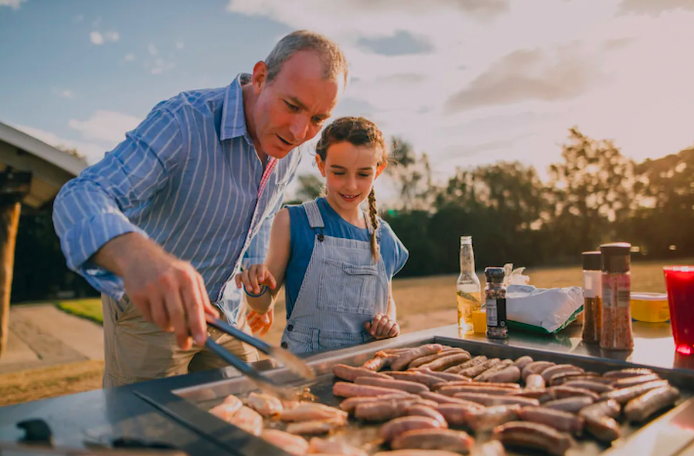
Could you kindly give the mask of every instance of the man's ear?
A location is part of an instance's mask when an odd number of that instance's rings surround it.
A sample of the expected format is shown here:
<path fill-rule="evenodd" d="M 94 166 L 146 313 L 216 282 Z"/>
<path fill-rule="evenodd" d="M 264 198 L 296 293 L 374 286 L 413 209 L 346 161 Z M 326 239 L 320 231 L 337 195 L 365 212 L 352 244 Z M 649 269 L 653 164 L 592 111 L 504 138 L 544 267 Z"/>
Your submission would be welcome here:
<path fill-rule="evenodd" d="M 258 94 L 266 84 L 267 79 L 268 68 L 264 61 L 259 61 L 254 65 L 251 81 L 255 93 Z"/>
<path fill-rule="evenodd" d="M 385 162 L 383 163 L 377 167 L 376 174 L 376 178 L 380 176 L 380 175 L 387 167 L 387 162 Z"/>
<path fill-rule="evenodd" d="M 325 168 L 325 164 L 321 158 L 320 155 L 316 154 L 315 158 L 317 166 L 321 174 L 324 178 L 326 177 Z"/>

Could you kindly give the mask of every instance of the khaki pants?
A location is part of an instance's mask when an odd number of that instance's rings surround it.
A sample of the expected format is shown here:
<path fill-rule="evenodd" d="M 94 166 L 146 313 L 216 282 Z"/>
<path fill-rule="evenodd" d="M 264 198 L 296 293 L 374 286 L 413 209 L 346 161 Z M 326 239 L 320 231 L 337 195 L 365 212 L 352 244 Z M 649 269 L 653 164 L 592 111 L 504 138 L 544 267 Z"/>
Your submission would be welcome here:
<path fill-rule="evenodd" d="M 191 372 L 227 367 L 228 364 L 205 347 L 194 346 L 189 350 L 182 350 L 177 346 L 174 334 L 162 331 L 154 324 L 145 320 L 135 305 L 127 298 L 117 301 L 102 294 L 105 359 L 105 370 L 103 380 L 103 388 L 109 388 L 149 380 L 184 374 Z M 255 349 L 214 328 L 208 327 L 208 335 L 221 345 L 241 359 L 247 362 L 258 361 L 258 353 Z M 250 330 L 242 312 L 237 327 L 250 335 Z"/>

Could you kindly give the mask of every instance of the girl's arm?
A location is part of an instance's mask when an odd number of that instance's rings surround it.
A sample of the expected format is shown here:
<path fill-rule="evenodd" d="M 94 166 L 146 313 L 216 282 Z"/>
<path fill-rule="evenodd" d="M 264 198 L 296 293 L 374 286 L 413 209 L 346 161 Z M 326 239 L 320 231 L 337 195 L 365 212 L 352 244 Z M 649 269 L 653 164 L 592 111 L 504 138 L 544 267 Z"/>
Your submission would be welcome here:
<path fill-rule="evenodd" d="M 388 286 L 388 305 L 386 314 L 387 314 L 389 318 L 393 321 L 397 321 L 396 314 L 396 307 L 393 295 L 392 284 L 392 279 Z"/>
<path fill-rule="evenodd" d="M 290 252 L 290 218 L 288 209 L 284 208 L 277 213 L 274 219 L 271 230 L 268 251 L 264 264 L 253 265 L 235 277 L 238 288 L 244 286 L 247 291 L 246 298 L 248 305 L 258 313 L 265 313 L 274 305 L 277 295 L 283 284 Z M 262 291 L 263 285 L 268 286 L 268 290 L 260 296 L 252 297 L 247 293 L 258 294 Z"/>

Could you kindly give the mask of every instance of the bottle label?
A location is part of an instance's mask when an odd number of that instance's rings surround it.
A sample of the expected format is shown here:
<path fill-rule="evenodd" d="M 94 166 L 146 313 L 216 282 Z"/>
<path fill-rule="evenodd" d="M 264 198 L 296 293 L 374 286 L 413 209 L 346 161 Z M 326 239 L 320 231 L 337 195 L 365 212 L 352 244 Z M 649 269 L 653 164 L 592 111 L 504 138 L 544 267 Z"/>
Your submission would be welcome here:
<path fill-rule="evenodd" d="M 630 305 L 630 275 L 616 275 L 608 274 L 603 276 L 602 285 L 602 295 L 603 307 L 608 308 L 628 308 Z"/>
<path fill-rule="evenodd" d="M 592 298 L 601 297 L 602 289 L 602 275 L 600 271 L 583 271 L 583 286 L 584 298 Z"/>
<path fill-rule="evenodd" d="M 497 299 L 487 299 L 485 303 L 486 310 L 487 324 L 488 327 L 494 327 L 498 326 L 497 305 Z"/>
<path fill-rule="evenodd" d="M 506 304 L 506 298 L 502 298 L 496 300 L 498 326 L 504 329 L 507 325 Z"/>

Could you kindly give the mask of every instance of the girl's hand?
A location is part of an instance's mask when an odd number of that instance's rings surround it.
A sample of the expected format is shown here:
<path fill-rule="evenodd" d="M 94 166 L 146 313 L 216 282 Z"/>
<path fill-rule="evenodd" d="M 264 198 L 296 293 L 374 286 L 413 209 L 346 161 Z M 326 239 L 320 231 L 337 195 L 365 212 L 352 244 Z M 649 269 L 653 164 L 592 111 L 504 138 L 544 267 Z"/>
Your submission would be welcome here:
<path fill-rule="evenodd" d="M 392 320 L 385 314 L 377 313 L 371 322 L 366 322 L 365 325 L 366 330 L 377 340 L 395 337 L 400 334 L 400 329 L 398 324 L 393 320 Z"/>
<path fill-rule="evenodd" d="M 271 307 L 268 312 L 264 314 L 261 314 L 251 310 L 246 317 L 250 327 L 251 331 L 255 334 L 259 333 L 260 336 L 264 336 L 269 330 L 271 328 L 274 321 L 274 311 Z"/>
<path fill-rule="evenodd" d="M 267 286 L 271 289 L 275 289 L 276 285 L 276 280 L 264 264 L 257 264 L 251 266 L 235 276 L 236 284 L 238 288 L 245 287 L 247 293 L 260 294 L 261 290 L 261 285 Z"/>

